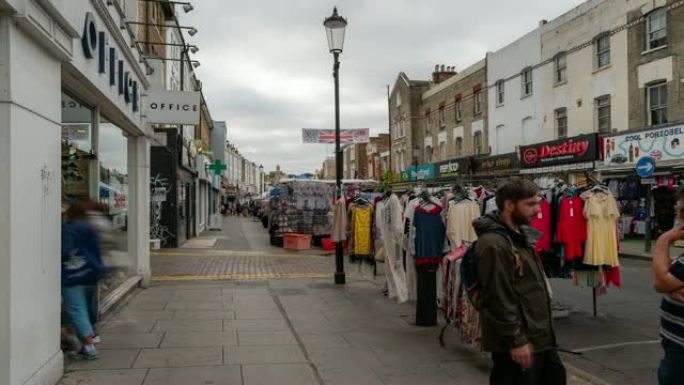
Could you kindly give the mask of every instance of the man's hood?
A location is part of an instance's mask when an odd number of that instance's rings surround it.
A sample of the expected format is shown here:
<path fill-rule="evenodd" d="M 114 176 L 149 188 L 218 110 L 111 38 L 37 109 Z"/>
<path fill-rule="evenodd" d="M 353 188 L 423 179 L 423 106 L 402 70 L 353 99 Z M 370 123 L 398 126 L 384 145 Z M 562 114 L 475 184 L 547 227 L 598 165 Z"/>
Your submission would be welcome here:
<path fill-rule="evenodd" d="M 509 234 L 512 239 L 516 239 L 521 242 L 525 242 L 529 245 L 534 245 L 543 233 L 530 226 L 521 226 L 520 229 L 521 233 L 515 232 L 502 222 L 498 212 L 492 212 L 481 217 L 473 221 L 473 227 L 478 237 L 491 232 L 499 232 L 503 231 Z"/>

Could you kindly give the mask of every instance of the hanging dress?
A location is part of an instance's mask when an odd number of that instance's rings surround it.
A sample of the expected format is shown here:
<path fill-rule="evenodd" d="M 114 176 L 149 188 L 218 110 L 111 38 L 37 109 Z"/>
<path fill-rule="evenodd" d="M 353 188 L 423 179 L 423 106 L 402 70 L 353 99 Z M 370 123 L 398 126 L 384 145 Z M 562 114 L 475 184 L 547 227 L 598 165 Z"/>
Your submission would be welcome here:
<path fill-rule="evenodd" d="M 372 206 L 356 206 L 352 208 L 352 219 L 353 233 L 352 237 L 354 241 L 353 244 L 353 254 L 356 255 L 363 256 L 374 255 L 372 249 L 371 230 L 373 211 Z"/>
<path fill-rule="evenodd" d="M 620 215 L 615 199 L 611 194 L 603 192 L 594 192 L 588 191 L 581 195 L 585 201 L 584 214 L 588 224 L 588 234 L 585 251 L 584 260 L 585 264 L 597 266 L 609 266 L 614 267 L 619 266 L 618 255 L 617 228 L 617 222 Z"/>

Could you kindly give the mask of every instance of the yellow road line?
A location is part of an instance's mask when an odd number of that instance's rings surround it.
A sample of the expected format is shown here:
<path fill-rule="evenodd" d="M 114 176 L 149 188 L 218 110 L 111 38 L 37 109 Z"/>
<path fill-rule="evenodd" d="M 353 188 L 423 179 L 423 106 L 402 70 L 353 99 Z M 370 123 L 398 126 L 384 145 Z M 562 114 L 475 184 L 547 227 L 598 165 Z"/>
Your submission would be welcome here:
<path fill-rule="evenodd" d="M 208 252 L 204 253 L 190 252 L 150 252 L 150 256 L 175 256 L 198 257 L 254 257 L 277 258 L 287 258 L 310 257 L 328 258 L 330 256 L 324 255 L 298 254 L 272 254 L 248 252 Z"/>
<path fill-rule="evenodd" d="M 249 280 L 272 279 L 312 278 L 328 278 L 334 275 L 331 273 L 284 273 L 280 274 L 240 274 L 218 275 L 184 275 L 172 276 L 168 275 L 160 276 L 152 276 L 151 281 L 204 281 L 227 280 Z"/>

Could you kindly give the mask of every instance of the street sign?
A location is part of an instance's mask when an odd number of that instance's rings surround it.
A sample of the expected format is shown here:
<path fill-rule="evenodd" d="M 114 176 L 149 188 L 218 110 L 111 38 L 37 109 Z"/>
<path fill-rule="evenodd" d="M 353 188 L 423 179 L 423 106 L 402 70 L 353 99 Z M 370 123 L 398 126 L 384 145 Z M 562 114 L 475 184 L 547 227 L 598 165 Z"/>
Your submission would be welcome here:
<path fill-rule="evenodd" d="M 213 171 L 215 175 L 217 175 L 221 173 L 221 171 L 228 169 L 227 168 L 226 164 L 222 164 L 220 160 L 216 159 L 213 164 L 212 164 L 207 168 Z"/>
<path fill-rule="evenodd" d="M 639 176 L 643 178 L 647 178 L 653 175 L 655 170 L 656 166 L 655 160 L 651 157 L 643 157 L 638 160 L 636 167 L 636 171 Z"/>

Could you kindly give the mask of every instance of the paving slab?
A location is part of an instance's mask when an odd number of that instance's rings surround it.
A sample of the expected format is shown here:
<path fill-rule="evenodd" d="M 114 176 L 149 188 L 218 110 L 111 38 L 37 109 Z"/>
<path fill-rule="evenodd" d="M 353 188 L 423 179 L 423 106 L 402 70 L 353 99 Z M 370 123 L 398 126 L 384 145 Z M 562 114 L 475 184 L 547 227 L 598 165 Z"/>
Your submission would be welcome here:
<path fill-rule="evenodd" d="M 348 347 L 350 346 L 347 340 L 344 338 L 342 334 L 337 334 L 325 333 L 321 334 L 305 333 L 304 334 L 300 333 L 299 337 L 302 342 L 307 349 L 316 348 L 322 349 L 327 348 L 335 348 Z"/>
<path fill-rule="evenodd" d="M 234 319 L 235 317 L 235 312 L 232 310 L 176 310 L 175 313 L 174 319 L 191 320 L 211 320 Z"/>
<path fill-rule="evenodd" d="M 59 385 L 141 385 L 147 373 L 147 369 L 129 369 L 127 370 L 104 370 L 80 371 L 66 372 Z"/>
<path fill-rule="evenodd" d="M 145 320 L 151 320 L 170 319 L 174 318 L 175 310 L 131 310 L 127 309 L 122 311 L 111 318 L 111 320 L 132 320 L 136 321 Z"/>
<path fill-rule="evenodd" d="M 225 347 L 225 360 L 227 364 L 247 365 L 256 364 L 272 364 L 295 363 L 305 363 L 307 362 L 298 345 L 285 345 L 283 346 L 253 346 Z"/>
<path fill-rule="evenodd" d="M 222 310 L 226 308 L 226 306 L 224 302 L 220 300 L 211 301 L 195 300 L 187 300 L 183 301 L 176 301 L 170 302 L 166 308 L 168 310 Z"/>
<path fill-rule="evenodd" d="M 276 320 L 233 320 L 223 319 L 223 327 L 225 331 L 233 330 L 252 331 L 285 331 L 290 330 L 288 325 L 284 319 Z"/>
<path fill-rule="evenodd" d="M 68 370 L 91 370 L 114 369 L 127 369 L 132 368 L 134 362 L 140 353 L 140 349 L 100 349 L 100 356 L 97 360 L 89 361 L 75 361 L 65 358 L 65 368 Z"/>
<path fill-rule="evenodd" d="M 315 376 L 313 371 L 309 365 L 305 364 L 284 364 L 280 365 L 243 365 L 244 385 L 261 385 L 284 384 L 282 383 L 301 385 L 320 385 Z"/>
<path fill-rule="evenodd" d="M 183 348 L 170 348 L 148 349 L 143 349 L 134 364 L 135 368 L 174 367 L 197 366 L 214 366 L 223 364 L 223 353 L 221 347 L 208 347 L 194 348 L 187 347 Z"/>
<path fill-rule="evenodd" d="M 216 366 L 212 367 L 197 367 L 175 368 L 158 368 L 150 369 L 148 374 L 143 385 L 206 385 L 210 384 L 221 385 L 243 385 L 241 370 L 240 366 Z"/>
<path fill-rule="evenodd" d="M 259 332 L 237 330 L 239 346 L 264 346 L 287 345 L 296 345 L 297 341 L 293 334 L 289 331 Z"/>
<path fill-rule="evenodd" d="M 114 318 L 101 323 L 97 326 L 100 332 L 120 333 L 143 333 L 150 332 L 158 321 L 154 319 L 130 319 Z"/>
<path fill-rule="evenodd" d="M 318 369 L 321 377 L 326 385 L 391 385 L 391 384 L 383 382 L 380 378 L 373 370 L 364 367 L 350 368 L 328 367 L 319 367 Z"/>
<path fill-rule="evenodd" d="M 161 344 L 161 348 L 180 347 L 197 347 L 220 346 L 237 346 L 237 337 L 235 331 L 221 332 L 176 332 L 170 331 L 165 334 Z"/>
<path fill-rule="evenodd" d="M 160 332 L 152 333 L 115 333 L 103 332 L 101 335 L 101 342 L 98 346 L 99 349 L 110 349 L 133 348 L 154 348 L 158 347 L 164 333 Z"/>
<path fill-rule="evenodd" d="M 203 320 L 181 319 L 174 319 L 172 320 L 162 320 L 158 321 L 154 328 L 154 331 L 188 331 L 186 332 L 195 331 L 222 331 L 223 327 L 223 320 Z"/>
<path fill-rule="evenodd" d="M 281 313 L 274 304 L 272 309 L 246 309 L 238 308 L 235 312 L 235 318 L 245 320 L 268 319 L 284 319 Z"/>

